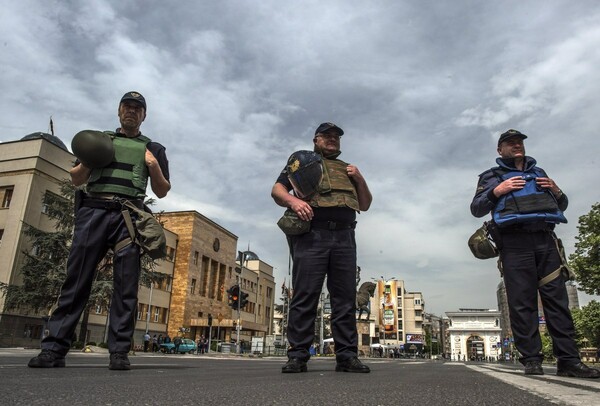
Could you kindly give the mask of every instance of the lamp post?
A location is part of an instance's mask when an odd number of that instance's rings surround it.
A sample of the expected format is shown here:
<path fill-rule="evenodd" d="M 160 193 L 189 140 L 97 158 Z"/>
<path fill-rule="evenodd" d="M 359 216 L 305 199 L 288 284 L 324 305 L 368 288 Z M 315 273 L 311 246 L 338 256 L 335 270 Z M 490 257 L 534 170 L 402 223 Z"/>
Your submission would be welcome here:
<path fill-rule="evenodd" d="M 151 282 L 150 285 L 149 296 L 149 300 L 147 313 L 146 322 L 146 333 L 148 333 L 149 329 L 149 323 L 150 317 L 151 305 L 153 289 L 153 282 Z"/>

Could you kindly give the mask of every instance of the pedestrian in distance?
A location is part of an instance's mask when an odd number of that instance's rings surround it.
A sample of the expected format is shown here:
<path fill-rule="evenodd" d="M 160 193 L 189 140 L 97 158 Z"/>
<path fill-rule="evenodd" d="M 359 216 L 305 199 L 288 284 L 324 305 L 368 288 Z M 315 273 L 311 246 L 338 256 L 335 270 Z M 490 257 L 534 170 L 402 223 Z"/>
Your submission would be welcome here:
<path fill-rule="evenodd" d="M 80 152 L 74 166 L 69 172 L 74 186 L 85 186 L 85 191 L 79 202 L 76 194 L 76 208 L 74 232 L 67 265 L 67 275 L 61 290 L 57 307 L 50 317 L 48 324 L 49 335 L 42 340 L 40 354 L 30 360 L 28 367 L 41 368 L 64 367 L 66 355 L 72 343 L 71 338 L 88 300 L 97 266 L 109 249 L 113 249 L 113 291 L 109 318 L 108 347 L 110 354 L 109 370 L 130 370 L 130 362 L 128 357 L 135 328 L 135 319 L 141 262 L 141 252 L 139 244 L 131 243 L 131 236 L 122 211 L 125 204 L 130 204 L 142 210 L 148 182 L 157 198 L 164 198 L 170 189 L 168 163 L 164 146 L 152 141 L 140 132 L 140 127 L 146 117 L 147 107 L 145 98 L 138 92 L 127 92 L 121 99 L 118 106 L 119 127 L 113 132 L 80 132 L 89 140 L 97 140 L 97 143 L 76 144 Z"/>
<path fill-rule="evenodd" d="M 144 348 L 143 350 L 144 352 L 148 352 L 150 342 L 151 338 L 151 337 L 148 332 L 146 332 L 143 337 Z"/>
<path fill-rule="evenodd" d="M 318 304 L 325 278 L 330 295 L 332 311 L 332 331 L 335 345 L 336 371 L 369 373 L 370 369 L 358 359 L 358 339 L 356 323 L 356 277 L 357 267 L 355 238 L 356 212 L 369 210 L 372 199 L 367 183 L 357 167 L 339 160 L 340 151 L 340 140 L 345 131 L 333 123 L 323 123 L 317 127 L 313 139 L 313 151 L 299 151 L 291 156 L 272 189 L 272 197 L 277 204 L 288 209 L 283 217 L 289 220 L 288 227 L 281 227 L 288 239 L 293 263 L 293 296 L 290 304 L 288 330 L 289 349 L 287 353 L 288 361 L 282 368 L 283 373 L 307 372 L 307 363 L 310 357 L 310 347 L 314 340 L 314 326 Z"/>
<path fill-rule="evenodd" d="M 543 375 L 542 361 L 543 357 L 538 318 L 538 294 L 541 299 L 547 327 L 553 342 L 553 353 L 557 360 L 557 376 L 584 378 L 600 378 L 600 371 L 582 363 L 576 346 L 574 325 L 568 305 L 568 297 L 565 285 L 568 270 L 560 242 L 554 232 L 555 226 L 566 221 L 563 213 L 568 207 L 567 196 L 544 170 L 537 166 L 536 160 L 525 153 L 524 139 L 528 137 L 519 131 L 511 129 L 500 135 L 497 146 L 497 151 L 500 157 L 496 159 L 497 166 L 480 174 L 475 195 L 471 204 L 471 212 L 476 218 L 492 213 L 491 232 L 499 253 L 508 302 L 511 327 L 516 347 L 521 355 L 519 361 L 523 364 L 526 375 Z"/>
<path fill-rule="evenodd" d="M 181 344 L 181 340 L 182 340 L 180 336 L 176 336 L 173 342 L 174 344 L 174 353 L 177 354 L 179 353 L 179 348 Z"/>

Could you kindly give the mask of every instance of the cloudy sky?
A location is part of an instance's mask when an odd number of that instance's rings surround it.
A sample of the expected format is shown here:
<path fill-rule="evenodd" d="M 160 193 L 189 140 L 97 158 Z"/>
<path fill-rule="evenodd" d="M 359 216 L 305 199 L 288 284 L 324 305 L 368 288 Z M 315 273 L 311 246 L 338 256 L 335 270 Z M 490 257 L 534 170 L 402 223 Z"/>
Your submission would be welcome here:
<path fill-rule="evenodd" d="M 480 261 L 472 256 L 465 242 L 482 221 L 471 216 L 469 208 L 479 174 L 495 164 L 497 135 L 511 127 L 528 134 L 527 150 L 570 197 L 569 222 L 557 230 L 572 253 L 579 219 L 599 198 L 598 185 L 600 140 L 600 6 L 597 1 L 313 1 L 101 1 L 4 1 L 0 15 L 0 141 L 16 140 L 29 133 L 48 130 L 49 116 L 53 117 L 55 133 L 69 146 L 72 136 L 81 129 L 116 129 L 118 100 L 125 91 L 138 90 L 148 99 L 148 114 L 142 132 L 167 147 L 173 189 L 156 207 L 160 210 L 197 210 L 239 236 L 239 250 L 249 248 L 274 267 L 278 287 L 288 275 L 287 243 L 275 223 L 283 211 L 270 198 L 271 187 L 292 151 L 312 148 L 313 131 L 320 122 L 333 121 L 344 129 L 341 158 L 360 167 L 375 197 L 370 210 L 360 215 L 357 236 L 362 281 L 380 277 L 403 279 L 408 290 L 423 292 L 427 311 L 438 314 L 464 307 L 497 307 L 495 291 L 500 278 L 494 260 Z M 592 298 L 580 294 L 582 304 Z"/>

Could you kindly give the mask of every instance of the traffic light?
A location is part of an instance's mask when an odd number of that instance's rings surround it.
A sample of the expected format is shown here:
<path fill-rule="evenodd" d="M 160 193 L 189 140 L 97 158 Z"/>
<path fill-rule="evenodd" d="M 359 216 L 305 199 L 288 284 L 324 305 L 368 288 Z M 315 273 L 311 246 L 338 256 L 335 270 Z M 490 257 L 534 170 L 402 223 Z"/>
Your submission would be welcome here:
<path fill-rule="evenodd" d="M 212 314 L 208 314 L 208 325 L 209 327 L 212 326 Z"/>
<path fill-rule="evenodd" d="M 238 309 L 240 296 L 240 289 L 239 285 L 232 285 L 228 290 L 228 298 L 229 306 L 236 310 Z"/>
<path fill-rule="evenodd" d="M 244 308 L 247 304 L 248 302 L 248 298 L 249 294 L 247 293 L 242 291 L 241 293 L 240 291 L 240 308 Z"/>

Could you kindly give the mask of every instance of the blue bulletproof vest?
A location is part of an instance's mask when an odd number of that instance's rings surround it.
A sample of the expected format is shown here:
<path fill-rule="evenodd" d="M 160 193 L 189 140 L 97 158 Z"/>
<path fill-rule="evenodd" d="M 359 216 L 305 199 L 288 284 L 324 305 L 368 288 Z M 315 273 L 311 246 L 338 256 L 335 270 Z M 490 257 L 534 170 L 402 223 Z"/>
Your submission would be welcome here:
<path fill-rule="evenodd" d="M 526 182 L 524 187 L 520 190 L 511 192 L 501 196 L 493 212 L 492 216 L 495 223 L 502 228 L 510 225 L 540 222 L 555 223 L 567 223 L 567 219 L 559 208 L 556 198 L 549 190 L 539 187 L 534 180 L 538 177 L 544 177 L 545 175 L 539 168 L 534 167 L 526 171 L 494 169 L 493 171 L 500 180 L 503 181 L 515 176 L 521 176 Z"/>

